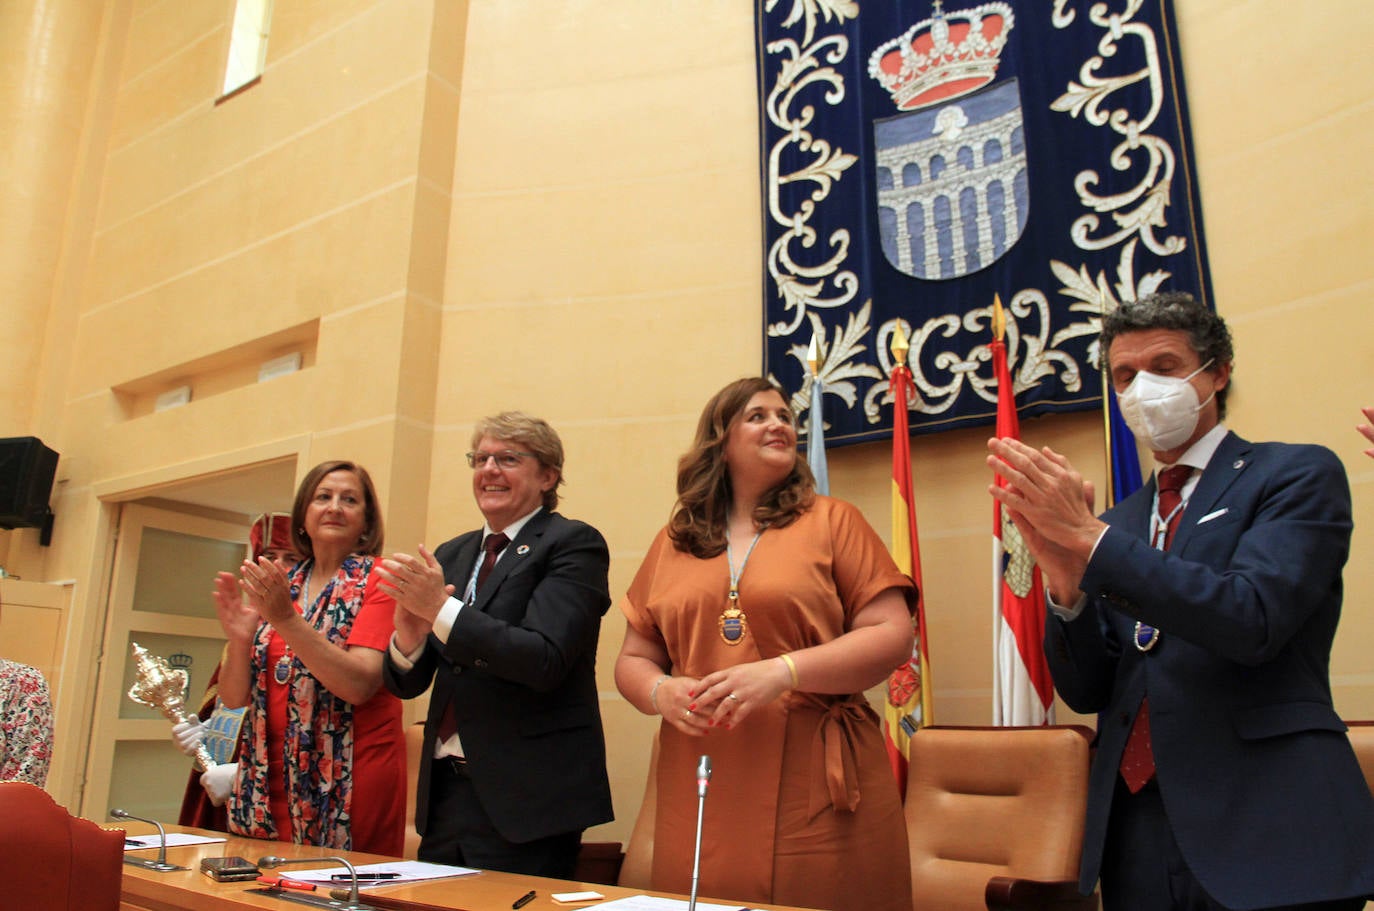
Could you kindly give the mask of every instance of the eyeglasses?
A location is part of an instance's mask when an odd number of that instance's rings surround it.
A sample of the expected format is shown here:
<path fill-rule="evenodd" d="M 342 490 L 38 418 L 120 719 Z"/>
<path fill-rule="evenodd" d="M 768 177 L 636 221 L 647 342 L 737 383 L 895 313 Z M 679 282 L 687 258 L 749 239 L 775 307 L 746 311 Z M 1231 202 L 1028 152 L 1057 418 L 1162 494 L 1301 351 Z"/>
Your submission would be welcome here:
<path fill-rule="evenodd" d="M 494 460 L 497 466 L 502 469 L 513 469 L 519 466 L 524 458 L 538 458 L 532 453 L 509 450 L 504 450 L 497 452 L 469 452 L 465 454 L 469 466 L 474 469 L 484 468 L 490 460 Z"/>

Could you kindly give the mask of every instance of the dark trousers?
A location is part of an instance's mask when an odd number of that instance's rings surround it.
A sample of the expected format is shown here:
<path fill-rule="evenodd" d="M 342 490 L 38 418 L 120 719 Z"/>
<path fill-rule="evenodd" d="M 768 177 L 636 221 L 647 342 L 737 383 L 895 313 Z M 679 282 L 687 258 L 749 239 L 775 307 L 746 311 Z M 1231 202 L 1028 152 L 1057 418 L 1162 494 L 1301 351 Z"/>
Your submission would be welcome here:
<path fill-rule="evenodd" d="M 472 782 L 461 764 L 446 758 L 432 761 L 427 825 L 418 850 L 418 859 L 427 862 L 565 879 L 573 879 L 581 839 L 581 831 L 560 834 L 525 843 L 514 843 L 506 840 L 497 832 L 482 806 Z"/>
<path fill-rule="evenodd" d="M 1118 777 L 1101 870 L 1102 911 L 1228 911 L 1205 892 L 1183 859 L 1165 814 L 1161 796 L 1153 780 L 1133 796 Z M 1365 898 L 1354 898 L 1277 907 L 1266 911 L 1357 911 L 1365 906 Z"/>

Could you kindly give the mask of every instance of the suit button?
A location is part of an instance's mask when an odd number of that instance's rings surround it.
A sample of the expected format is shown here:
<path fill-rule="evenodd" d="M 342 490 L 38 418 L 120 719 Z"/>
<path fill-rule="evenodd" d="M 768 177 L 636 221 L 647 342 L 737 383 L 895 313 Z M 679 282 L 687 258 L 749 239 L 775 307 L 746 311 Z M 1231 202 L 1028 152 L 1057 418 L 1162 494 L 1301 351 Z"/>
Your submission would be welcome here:
<path fill-rule="evenodd" d="M 453 668 L 453 673 L 456 675 L 460 675 L 464 670 L 463 666 L 459 665 L 455 665 Z"/>
<path fill-rule="evenodd" d="M 483 668 L 487 667 L 488 663 L 485 659 L 476 658 L 473 663 L 475 668 Z"/>

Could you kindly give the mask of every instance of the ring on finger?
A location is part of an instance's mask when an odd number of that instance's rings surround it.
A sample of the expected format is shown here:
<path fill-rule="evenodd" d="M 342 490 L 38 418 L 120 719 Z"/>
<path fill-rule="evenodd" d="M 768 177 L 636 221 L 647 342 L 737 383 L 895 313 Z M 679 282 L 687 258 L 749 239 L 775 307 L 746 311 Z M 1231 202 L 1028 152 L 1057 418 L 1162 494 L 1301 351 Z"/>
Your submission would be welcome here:
<path fill-rule="evenodd" d="M 683 709 L 683 718 L 685 719 L 690 718 L 695 713 L 690 709 Z"/>
<path fill-rule="evenodd" d="M 732 692 L 727 695 L 727 699 L 733 700 L 738 703 L 740 700 L 738 696 Z"/>

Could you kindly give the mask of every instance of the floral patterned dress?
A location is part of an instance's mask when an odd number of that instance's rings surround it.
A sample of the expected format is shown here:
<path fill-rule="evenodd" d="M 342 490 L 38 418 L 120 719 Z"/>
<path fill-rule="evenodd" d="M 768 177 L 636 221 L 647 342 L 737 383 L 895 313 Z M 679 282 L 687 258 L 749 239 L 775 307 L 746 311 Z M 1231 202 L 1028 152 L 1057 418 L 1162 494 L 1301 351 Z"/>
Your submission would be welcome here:
<path fill-rule="evenodd" d="M 48 775 L 52 752 L 53 720 L 48 686 L 41 673 L 33 667 L 0 658 L 0 781 L 24 781 L 43 788 Z"/>
<path fill-rule="evenodd" d="M 238 788 L 227 804 L 231 832 L 254 837 L 399 856 L 403 849 L 406 763 L 400 700 L 382 688 L 367 702 L 355 706 L 331 694 L 284 645 L 274 630 L 265 622 L 259 628 L 252 655 L 252 688 L 240 743 Z M 386 650 L 393 628 L 394 601 L 379 589 L 371 572 L 375 558 L 353 555 L 345 560 L 337 576 L 307 605 L 295 604 L 298 611 L 334 644 Z M 293 590 L 298 593 L 314 561 L 306 560 L 292 571 Z"/>

